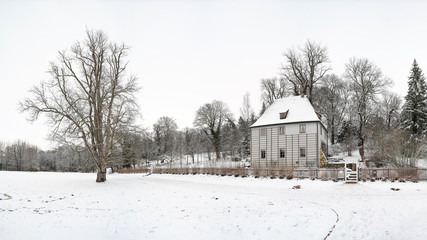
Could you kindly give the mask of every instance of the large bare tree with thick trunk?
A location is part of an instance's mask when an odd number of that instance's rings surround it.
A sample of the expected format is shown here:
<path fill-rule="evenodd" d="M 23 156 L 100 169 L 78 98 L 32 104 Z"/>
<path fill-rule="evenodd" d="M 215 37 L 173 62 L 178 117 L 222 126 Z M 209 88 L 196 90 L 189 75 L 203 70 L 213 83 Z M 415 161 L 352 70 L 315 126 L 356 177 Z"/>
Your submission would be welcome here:
<path fill-rule="evenodd" d="M 353 96 L 353 102 L 358 118 L 358 141 L 359 151 L 363 162 L 365 159 L 364 150 L 366 131 L 366 126 L 373 112 L 373 103 L 376 101 L 379 94 L 384 92 L 387 87 L 391 85 L 391 80 L 384 77 L 381 70 L 372 62 L 365 58 L 351 58 L 348 64 L 346 64 L 344 76 L 350 83 L 350 90 Z"/>
<path fill-rule="evenodd" d="M 199 128 L 203 131 L 209 140 L 216 153 L 216 159 L 220 159 L 221 155 L 220 154 L 223 143 L 223 133 L 224 127 L 227 122 L 233 122 L 233 118 L 232 114 L 226 104 L 220 101 L 214 100 L 212 103 L 208 103 L 199 108 L 196 114 L 196 117 L 194 121 L 194 125 Z"/>
<path fill-rule="evenodd" d="M 51 62 L 49 71 L 52 78 L 31 89 L 32 97 L 20 102 L 20 111 L 29 112 L 30 116 L 29 121 L 35 121 L 41 115 L 46 116 L 52 128 L 51 138 L 59 142 L 84 146 L 98 170 L 96 182 L 106 182 L 106 166 L 109 156 L 119 137 L 119 133 L 123 131 L 132 124 L 139 110 L 133 94 L 138 90 L 135 76 L 126 73 L 127 63 L 126 58 L 129 47 L 124 44 L 111 43 L 106 35 L 101 31 L 86 30 L 86 39 L 77 42 L 67 51 L 59 51 L 58 62 Z"/>
<path fill-rule="evenodd" d="M 292 84 L 292 90 L 296 96 L 302 94 L 308 95 L 308 99 L 312 104 L 314 85 L 330 70 L 329 59 L 327 53 L 327 48 L 313 41 L 308 40 L 303 47 L 299 47 L 298 50 L 292 49 L 287 50 L 283 55 L 287 61 L 282 67 L 283 72 L 282 73 L 283 77 Z"/>

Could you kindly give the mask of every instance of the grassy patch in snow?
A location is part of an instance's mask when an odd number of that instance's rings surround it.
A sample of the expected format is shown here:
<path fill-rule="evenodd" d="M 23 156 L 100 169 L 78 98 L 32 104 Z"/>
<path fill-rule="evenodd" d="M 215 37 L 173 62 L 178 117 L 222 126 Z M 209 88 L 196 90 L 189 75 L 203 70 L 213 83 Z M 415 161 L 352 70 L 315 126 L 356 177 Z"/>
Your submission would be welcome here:
<path fill-rule="evenodd" d="M 12 199 L 12 196 L 9 195 L 5 193 L 0 193 L 0 200 L 8 200 Z"/>

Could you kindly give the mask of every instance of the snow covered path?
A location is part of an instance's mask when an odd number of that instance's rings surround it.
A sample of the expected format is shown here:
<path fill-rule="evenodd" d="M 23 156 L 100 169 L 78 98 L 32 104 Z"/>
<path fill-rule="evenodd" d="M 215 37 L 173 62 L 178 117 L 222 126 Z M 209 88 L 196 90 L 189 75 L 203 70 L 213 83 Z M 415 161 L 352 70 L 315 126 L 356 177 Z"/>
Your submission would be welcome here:
<path fill-rule="evenodd" d="M 302 180 L 292 180 L 222 177 L 199 175 L 194 176 L 158 175 L 143 176 L 139 174 L 127 175 L 107 175 L 108 182 L 100 184 L 95 183 L 95 174 L 69 173 L 40 173 L 0 172 L 0 239 L 7 239 L 128 239 L 300 239 L 381 239 L 427 239 L 427 206 L 427 183 L 400 183 L 380 182 L 349 185 L 342 183 Z M 301 189 L 291 189 L 296 185 L 301 185 Z M 391 187 L 400 189 L 400 191 L 390 191 Z"/>

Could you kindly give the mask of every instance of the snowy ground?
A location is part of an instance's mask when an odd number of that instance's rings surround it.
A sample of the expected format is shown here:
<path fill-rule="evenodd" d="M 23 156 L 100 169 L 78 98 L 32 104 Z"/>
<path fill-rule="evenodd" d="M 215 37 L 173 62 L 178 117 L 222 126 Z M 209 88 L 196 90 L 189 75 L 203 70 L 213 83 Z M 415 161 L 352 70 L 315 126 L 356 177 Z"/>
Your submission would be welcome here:
<path fill-rule="evenodd" d="M 427 182 L 413 183 L 397 183 L 383 182 L 350 184 L 304 180 L 293 180 L 241 178 L 198 175 L 194 176 L 162 175 L 143 176 L 139 174 L 127 175 L 108 175 L 108 182 L 100 184 L 95 183 L 95 174 L 67 173 L 42 173 L 0 172 L 0 239 L 259 239 L 323 239 L 328 236 L 328 239 L 427 239 Z M 301 185 L 301 189 L 291 189 L 296 185 Z M 389 188 L 399 188 L 401 191 L 393 191 Z"/>

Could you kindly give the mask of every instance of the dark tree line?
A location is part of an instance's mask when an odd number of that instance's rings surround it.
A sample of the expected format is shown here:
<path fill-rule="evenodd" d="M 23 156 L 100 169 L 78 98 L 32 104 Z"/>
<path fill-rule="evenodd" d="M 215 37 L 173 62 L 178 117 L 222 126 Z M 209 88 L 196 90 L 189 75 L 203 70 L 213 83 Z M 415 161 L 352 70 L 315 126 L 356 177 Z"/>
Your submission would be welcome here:
<path fill-rule="evenodd" d="M 59 147 L 52 150 L 44 151 L 40 150 L 37 146 L 32 145 L 26 142 L 19 140 L 9 144 L 0 143 L 0 170 L 19 171 L 50 171 L 73 172 L 92 172 L 96 169 L 89 157 L 85 152 L 79 152 L 69 147 Z"/>

